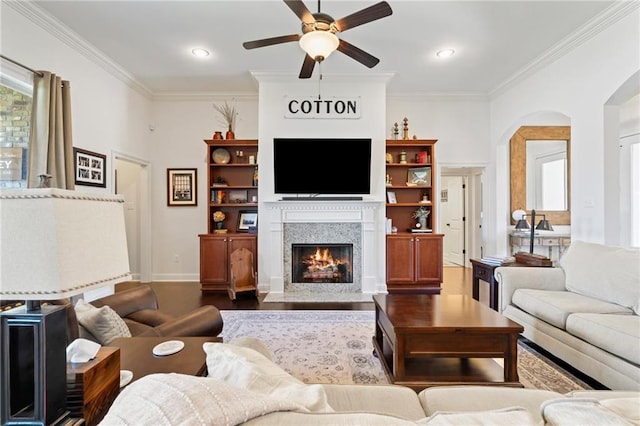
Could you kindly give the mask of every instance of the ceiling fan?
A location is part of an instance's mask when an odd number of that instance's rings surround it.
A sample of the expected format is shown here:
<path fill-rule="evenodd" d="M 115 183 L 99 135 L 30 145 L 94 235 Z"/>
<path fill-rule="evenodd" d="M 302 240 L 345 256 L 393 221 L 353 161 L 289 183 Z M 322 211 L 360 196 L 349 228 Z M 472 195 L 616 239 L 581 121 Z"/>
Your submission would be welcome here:
<path fill-rule="evenodd" d="M 370 68 L 378 64 L 379 59 L 357 47 L 343 40 L 338 38 L 336 34 L 366 23 L 377 20 L 392 14 L 392 10 L 385 0 L 335 21 L 331 16 L 320 11 L 320 0 L 318 0 L 318 13 L 312 13 L 301 0 L 284 0 L 285 4 L 295 13 L 302 22 L 302 34 L 293 34 L 251 41 L 243 43 L 244 49 L 251 49 L 295 41 L 299 41 L 301 47 L 306 53 L 299 76 L 299 78 L 310 78 L 316 62 L 321 62 L 329 56 L 336 49 L 357 61 Z"/>

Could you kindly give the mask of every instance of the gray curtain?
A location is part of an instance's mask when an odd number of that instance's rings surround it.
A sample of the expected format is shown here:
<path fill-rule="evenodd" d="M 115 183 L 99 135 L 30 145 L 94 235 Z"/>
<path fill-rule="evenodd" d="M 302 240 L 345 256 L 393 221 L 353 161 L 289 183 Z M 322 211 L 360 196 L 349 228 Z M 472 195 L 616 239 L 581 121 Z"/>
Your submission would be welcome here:
<path fill-rule="evenodd" d="M 47 71 L 41 71 L 42 76 L 34 74 L 34 84 L 32 118 L 29 148 L 28 187 L 40 187 L 40 175 L 46 174 L 51 176 L 50 187 L 65 189 L 74 189 L 74 169 L 70 93 L 70 83 Z"/>

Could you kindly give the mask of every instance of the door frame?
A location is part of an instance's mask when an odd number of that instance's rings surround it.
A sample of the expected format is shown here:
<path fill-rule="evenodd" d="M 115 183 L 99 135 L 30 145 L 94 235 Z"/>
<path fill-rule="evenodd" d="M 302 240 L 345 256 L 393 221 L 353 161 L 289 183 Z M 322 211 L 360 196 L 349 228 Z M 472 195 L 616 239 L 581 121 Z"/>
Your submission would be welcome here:
<path fill-rule="evenodd" d="M 143 159 L 115 150 L 111 150 L 111 172 L 113 193 L 115 193 L 116 175 L 116 160 L 120 160 L 139 165 L 141 168 L 139 176 L 139 187 L 140 191 L 139 195 L 138 218 L 140 233 L 139 239 L 140 282 L 144 283 L 151 282 L 151 268 L 152 264 L 151 241 L 152 230 L 151 223 L 151 200 L 150 196 L 151 192 L 151 163 Z"/>
<path fill-rule="evenodd" d="M 441 176 L 462 176 L 466 186 L 464 193 L 464 215 L 465 219 L 463 228 L 464 236 L 464 266 L 470 268 L 472 267 L 469 259 L 482 257 L 482 248 L 484 245 L 482 238 L 482 212 L 483 198 L 482 183 L 484 179 L 485 165 L 470 165 L 440 164 L 438 168 L 438 173 L 440 177 L 437 182 L 441 182 Z M 436 195 L 440 198 L 440 188 L 438 185 Z"/>

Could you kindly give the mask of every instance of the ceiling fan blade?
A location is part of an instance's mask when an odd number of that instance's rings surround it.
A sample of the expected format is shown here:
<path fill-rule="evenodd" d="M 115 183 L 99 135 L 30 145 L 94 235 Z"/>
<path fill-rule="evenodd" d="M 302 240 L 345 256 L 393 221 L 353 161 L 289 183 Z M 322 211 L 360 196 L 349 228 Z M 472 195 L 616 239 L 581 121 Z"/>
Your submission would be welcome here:
<path fill-rule="evenodd" d="M 284 0 L 285 4 L 296 14 L 301 21 L 307 24 L 312 24 L 316 21 L 312 14 L 309 10 L 304 4 L 301 0 Z"/>
<path fill-rule="evenodd" d="M 300 35 L 296 34 L 291 34 L 293 35 L 288 35 L 275 37 L 252 41 L 244 42 L 242 46 L 246 49 L 251 49 L 273 45 L 278 44 L 296 41 L 300 40 Z"/>
<path fill-rule="evenodd" d="M 316 61 L 307 54 L 304 59 L 303 63 L 299 76 L 300 79 L 306 79 L 311 77 L 312 75 L 315 64 Z"/>
<path fill-rule="evenodd" d="M 335 21 L 335 24 L 341 33 L 347 30 L 363 24 L 383 18 L 392 14 L 392 9 L 386 1 L 383 1 Z"/>
<path fill-rule="evenodd" d="M 359 48 L 341 39 L 340 38 L 339 44 L 337 50 L 343 53 L 366 66 L 372 68 L 379 63 L 379 59 L 366 52 Z"/>

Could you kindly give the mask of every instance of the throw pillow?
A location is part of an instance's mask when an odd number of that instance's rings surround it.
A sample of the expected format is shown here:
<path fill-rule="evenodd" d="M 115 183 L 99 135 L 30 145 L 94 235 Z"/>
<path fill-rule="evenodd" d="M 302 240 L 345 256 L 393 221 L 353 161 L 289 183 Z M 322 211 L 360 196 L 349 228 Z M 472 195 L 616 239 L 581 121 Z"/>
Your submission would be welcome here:
<path fill-rule="evenodd" d="M 121 337 L 131 337 L 131 332 L 122 318 L 109 306 L 105 306 L 98 308 L 80 299 L 75 306 L 75 310 L 78 322 L 92 334 L 98 341 L 102 345 L 107 345 L 116 338 Z"/>

